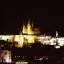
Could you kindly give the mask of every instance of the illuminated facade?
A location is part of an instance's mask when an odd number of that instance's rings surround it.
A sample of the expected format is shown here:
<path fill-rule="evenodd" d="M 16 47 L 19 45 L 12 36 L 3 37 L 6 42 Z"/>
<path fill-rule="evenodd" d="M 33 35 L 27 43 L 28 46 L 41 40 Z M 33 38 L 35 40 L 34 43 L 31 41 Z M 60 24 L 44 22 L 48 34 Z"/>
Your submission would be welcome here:
<path fill-rule="evenodd" d="M 22 32 L 20 33 L 20 35 L 0 35 L 0 40 L 4 40 L 9 42 L 18 42 L 18 44 L 17 45 L 18 47 L 22 47 L 23 46 L 23 43 L 29 44 L 28 43 L 34 43 L 35 42 L 35 39 L 38 39 L 38 41 L 40 41 L 43 45 L 56 45 L 57 43 L 57 41 L 59 46 L 63 46 L 64 45 L 64 37 L 58 37 L 58 32 L 56 31 L 56 37 L 51 37 L 51 36 L 44 36 L 44 35 L 40 35 L 38 36 L 36 35 L 36 32 L 35 32 L 32 29 L 33 28 L 33 24 L 32 25 L 30 24 L 30 19 L 28 23 L 27 26 L 23 25 L 23 29 L 22 29 Z M 38 33 L 38 32 L 37 33 Z"/>

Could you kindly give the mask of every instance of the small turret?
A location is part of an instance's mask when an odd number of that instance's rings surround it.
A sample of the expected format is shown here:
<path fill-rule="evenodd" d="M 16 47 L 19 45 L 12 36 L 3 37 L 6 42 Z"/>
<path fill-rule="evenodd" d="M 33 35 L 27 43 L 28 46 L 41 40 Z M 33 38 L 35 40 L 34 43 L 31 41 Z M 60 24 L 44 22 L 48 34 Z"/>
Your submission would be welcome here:
<path fill-rule="evenodd" d="M 33 27 L 33 21 L 32 23 L 32 29 Z"/>
<path fill-rule="evenodd" d="M 56 37 L 58 37 L 58 31 L 56 31 Z"/>
<path fill-rule="evenodd" d="M 57 40 L 58 35 L 58 31 L 56 31 L 56 45 L 58 45 L 58 38 Z"/>
<path fill-rule="evenodd" d="M 23 28 L 22 33 L 26 34 L 27 32 L 25 25 L 23 25 Z"/>

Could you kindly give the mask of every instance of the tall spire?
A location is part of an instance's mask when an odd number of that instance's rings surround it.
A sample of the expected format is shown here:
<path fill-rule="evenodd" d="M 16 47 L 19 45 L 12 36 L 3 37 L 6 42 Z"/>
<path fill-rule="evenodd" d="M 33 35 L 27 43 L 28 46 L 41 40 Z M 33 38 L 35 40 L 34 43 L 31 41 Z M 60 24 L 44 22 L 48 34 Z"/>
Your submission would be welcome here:
<path fill-rule="evenodd" d="M 25 24 L 23 22 L 23 26 L 22 33 L 26 34 L 27 32 Z"/>
<path fill-rule="evenodd" d="M 28 24 L 29 25 L 30 25 L 30 21 L 31 21 L 29 17 Z"/>
<path fill-rule="evenodd" d="M 31 30 L 30 19 L 28 20 L 27 29 L 27 33 L 30 33 L 31 35 Z"/>

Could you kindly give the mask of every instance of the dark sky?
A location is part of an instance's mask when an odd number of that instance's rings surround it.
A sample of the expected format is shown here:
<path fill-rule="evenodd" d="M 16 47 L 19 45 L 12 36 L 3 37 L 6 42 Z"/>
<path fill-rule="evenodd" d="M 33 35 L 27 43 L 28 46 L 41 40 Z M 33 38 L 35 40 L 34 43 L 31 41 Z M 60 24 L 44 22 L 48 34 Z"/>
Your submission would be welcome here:
<path fill-rule="evenodd" d="M 64 36 L 64 12 L 63 7 L 58 7 L 60 6 L 56 7 L 58 6 L 53 7 L 55 6 L 52 7 L 50 4 L 51 7 L 47 6 L 43 6 L 39 4 L 24 4 L 20 5 L 22 4 L 18 5 L 19 4 L 14 5 L 10 4 L 11 5 L 7 4 L 9 5 L 4 4 L 6 5 L 1 5 L 1 9 L 0 10 L 1 10 L 0 14 L 1 18 L 0 16 L 0 23 L 1 21 L 0 26 L 0 33 L 3 34 L 4 34 L 4 32 L 8 33 L 9 34 L 13 34 L 11 33 L 18 34 L 20 30 L 22 27 L 23 21 L 26 22 L 27 22 L 30 17 L 31 21 L 33 21 L 34 25 L 34 27 L 39 27 L 41 32 L 44 34 L 44 33 L 52 35 L 55 35 L 56 30 L 59 31 L 59 35 L 62 36 Z"/>

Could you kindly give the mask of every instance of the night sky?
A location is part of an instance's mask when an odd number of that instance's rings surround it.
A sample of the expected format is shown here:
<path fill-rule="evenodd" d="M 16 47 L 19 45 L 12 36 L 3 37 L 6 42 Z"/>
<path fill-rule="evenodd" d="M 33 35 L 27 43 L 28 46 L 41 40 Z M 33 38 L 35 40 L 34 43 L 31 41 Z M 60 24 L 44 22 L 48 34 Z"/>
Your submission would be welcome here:
<path fill-rule="evenodd" d="M 27 23 L 27 22 L 30 17 L 32 23 L 33 22 L 34 23 L 34 27 L 39 28 L 40 28 L 41 33 L 44 34 L 44 33 L 50 35 L 48 34 L 56 36 L 55 35 L 56 29 L 59 33 L 59 36 L 64 36 L 64 12 L 63 7 L 58 7 L 60 6 L 56 7 L 58 6 L 53 7 L 50 5 L 52 7 L 47 6 L 43 6 L 39 4 L 30 4 L 32 3 L 28 4 L 25 4 L 25 3 L 21 5 L 22 4 L 18 5 L 17 3 L 13 5 L 12 4 L 2 5 L 1 6 L 0 11 L 1 9 L 0 16 L 1 16 L 0 19 L 0 34 L 4 34 L 4 32 L 7 34 L 13 34 L 11 33 L 18 34 L 19 34 L 20 30 L 21 28 L 22 30 L 22 27 L 23 21 Z"/>

